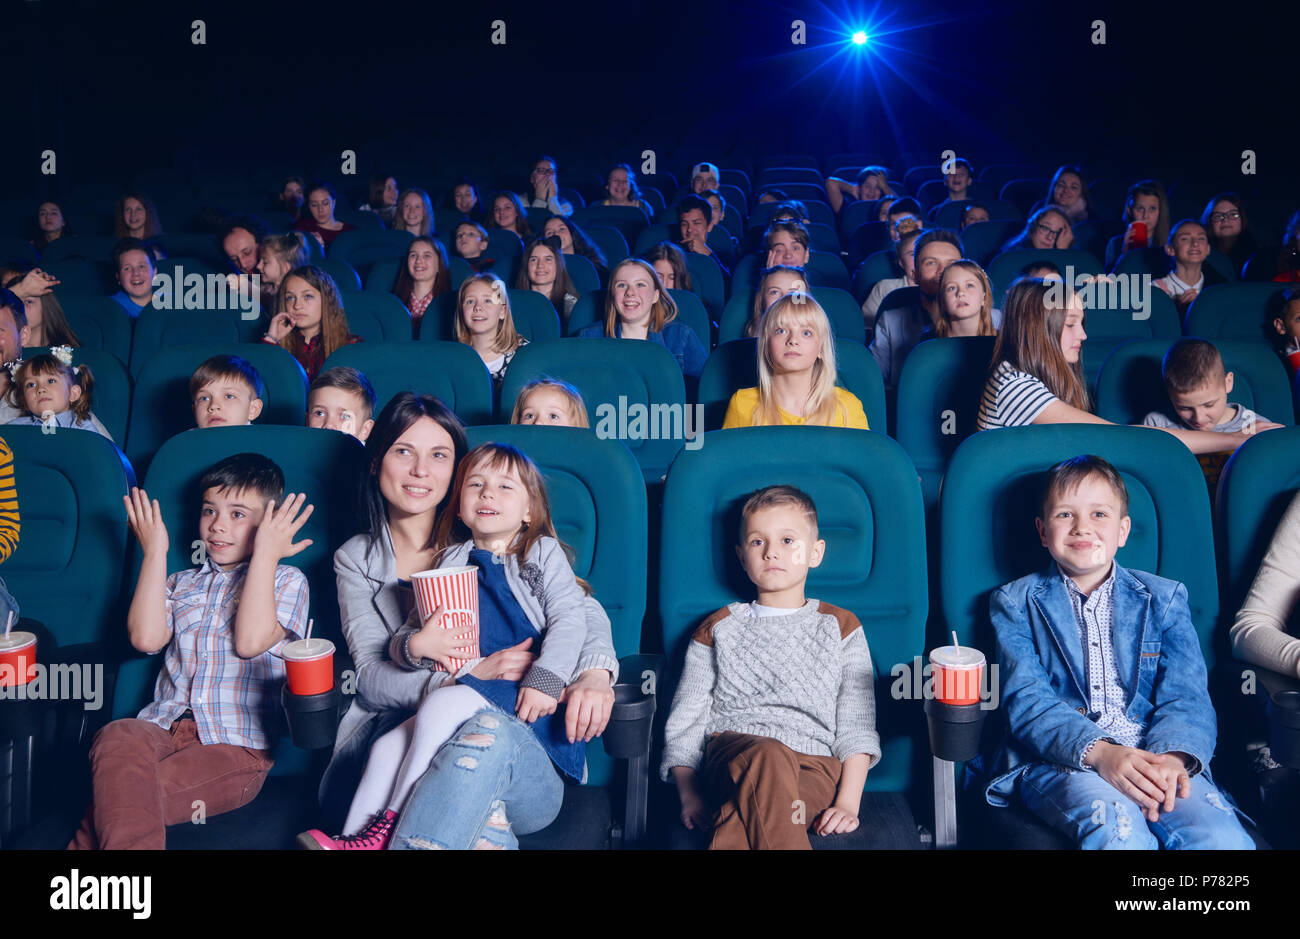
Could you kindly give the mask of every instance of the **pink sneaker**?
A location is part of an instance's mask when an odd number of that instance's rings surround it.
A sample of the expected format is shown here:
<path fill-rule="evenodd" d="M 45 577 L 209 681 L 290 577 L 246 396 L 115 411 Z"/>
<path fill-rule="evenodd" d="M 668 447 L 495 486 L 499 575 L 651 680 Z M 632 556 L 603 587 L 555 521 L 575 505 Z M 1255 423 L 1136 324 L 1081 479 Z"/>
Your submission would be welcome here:
<path fill-rule="evenodd" d="M 390 809 L 376 814 L 367 827 L 357 834 L 352 836 L 330 837 L 317 828 L 298 834 L 297 841 L 300 848 L 311 850 L 381 850 L 385 848 L 397 819 L 397 815 Z"/>

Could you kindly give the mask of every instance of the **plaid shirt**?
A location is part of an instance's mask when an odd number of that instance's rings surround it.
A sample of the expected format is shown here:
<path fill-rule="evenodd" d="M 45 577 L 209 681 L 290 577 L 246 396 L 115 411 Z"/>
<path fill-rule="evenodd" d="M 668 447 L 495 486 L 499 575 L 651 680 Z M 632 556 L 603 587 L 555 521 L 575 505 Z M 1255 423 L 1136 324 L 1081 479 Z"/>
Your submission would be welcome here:
<path fill-rule="evenodd" d="M 201 567 L 171 574 L 166 583 L 166 616 L 173 637 L 164 650 L 165 659 L 155 687 L 154 701 L 136 716 L 167 728 L 188 709 L 192 710 L 202 744 L 227 744 L 263 750 L 270 749 L 280 722 L 280 685 L 285 677 L 285 665 L 279 654 L 288 638 L 282 638 L 260 656 L 245 660 L 235 653 L 234 628 L 238 604 L 248 566 L 246 562 L 224 572 L 208 557 Z M 277 565 L 275 579 L 277 622 L 297 638 L 303 637 L 308 614 L 309 588 L 303 572 L 288 565 Z"/>

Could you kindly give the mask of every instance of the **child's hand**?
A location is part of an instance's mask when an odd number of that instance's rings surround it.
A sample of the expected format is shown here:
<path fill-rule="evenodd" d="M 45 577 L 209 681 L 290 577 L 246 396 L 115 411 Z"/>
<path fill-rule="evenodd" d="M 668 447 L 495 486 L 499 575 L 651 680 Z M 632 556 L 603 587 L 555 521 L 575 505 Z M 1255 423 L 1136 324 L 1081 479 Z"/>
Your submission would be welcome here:
<path fill-rule="evenodd" d="M 1166 799 L 1165 774 L 1154 761 L 1158 758 L 1152 754 L 1141 749 L 1116 745 L 1103 740 L 1096 743 L 1090 755 L 1091 765 L 1103 779 L 1138 805 L 1147 819 L 1153 821 L 1157 820 L 1159 807 Z"/>
<path fill-rule="evenodd" d="M 1178 296 L 1175 300 L 1176 305 L 1180 312 L 1184 312 L 1198 296 L 1198 291 L 1195 289 L 1189 289 Z"/>
<path fill-rule="evenodd" d="M 169 538 L 164 523 L 160 506 L 157 500 L 150 501 L 145 490 L 133 486 L 129 494 L 123 497 L 128 519 L 128 525 L 139 541 L 145 555 L 166 557 L 169 547 Z"/>
<path fill-rule="evenodd" d="M 1174 811 L 1175 797 L 1188 798 L 1191 792 L 1190 779 L 1184 761 L 1175 751 L 1155 756 L 1153 762 L 1164 779 L 1165 797 L 1160 810 L 1164 812 Z M 1151 821 L 1157 820 L 1148 816 Z"/>
<path fill-rule="evenodd" d="M 443 607 L 439 604 L 425 620 L 419 632 L 411 638 L 408 648 L 413 656 L 433 659 L 449 671 L 453 671 L 451 658 L 468 659 L 473 653 L 473 642 L 475 635 L 471 628 L 461 632 L 442 628 Z"/>
<path fill-rule="evenodd" d="M 690 830 L 708 830 L 711 826 L 711 817 L 704 802 L 697 792 L 679 792 L 681 803 L 680 819 L 683 825 Z"/>
<path fill-rule="evenodd" d="M 274 562 L 295 555 L 312 544 L 312 538 L 296 543 L 292 540 L 314 511 L 314 505 L 303 506 L 306 497 L 305 493 L 290 494 L 279 507 L 273 500 L 268 502 L 254 539 L 253 556 L 269 556 Z"/>
<path fill-rule="evenodd" d="M 292 320 L 287 313 L 282 312 L 277 314 L 272 318 L 268 327 L 267 335 L 274 341 L 278 343 L 293 330 L 293 324 Z"/>
<path fill-rule="evenodd" d="M 767 253 L 765 268 L 770 268 L 774 266 L 776 258 L 776 253 L 775 249 L 769 249 Z"/>
<path fill-rule="evenodd" d="M 558 700 L 534 688 L 528 687 L 522 687 L 517 695 L 516 715 L 526 723 L 532 723 L 542 716 L 554 713 L 558 706 Z"/>
<path fill-rule="evenodd" d="M 815 822 L 814 829 L 818 835 L 824 836 L 832 834 L 848 833 L 857 829 L 860 823 L 857 813 L 835 804 L 820 813 Z"/>

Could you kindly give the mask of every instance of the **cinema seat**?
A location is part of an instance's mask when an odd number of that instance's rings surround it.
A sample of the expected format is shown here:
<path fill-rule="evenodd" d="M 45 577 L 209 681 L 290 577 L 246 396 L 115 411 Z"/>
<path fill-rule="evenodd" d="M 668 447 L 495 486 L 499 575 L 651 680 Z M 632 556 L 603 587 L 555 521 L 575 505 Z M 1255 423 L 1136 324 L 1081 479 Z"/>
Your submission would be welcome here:
<path fill-rule="evenodd" d="M 815 500 L 819 515 L 819 534 L 828 542 L 824 562 L 809 574 L 808 595 L 849 610 L 862 621 L 874 665 L 877 727 L 882 739 L 882 758 L 868 775 L 860 828 L 851 834 L 811 838 L 815 848 L 916 848 L 920 846 L 912 805 L 929 797 L 919 769 L 926 747 L 919 702 L 896 701 L 890 693 L 890 671 L 896 663 L 909 663 L 924 650 L 927 600 L 923 506 L 914 468 L 902 449 L 885 435 L 844 429 L 805 427 L 745 428 L 707 434 L 699 451 L 682 451 L 671 467 L 665 488 L 659 596 L 668 679 L 658 683 L 665 716 L 683 656 L 695 628 L 707 615 L 731 602 L 753 599 L 753 588 L 738 565 L 734 552 L 741 508 L 747 495 L 768 484 L 795 483 Z M 653 831 L 662 832 L 664 844 L 683 848 L 700 844 L 679 822 L 674 787 L 657 785 Z"/>
<path fill-rule="evenodd" d="M 579 295 L 600 289 L 600 277 L 595 267 L 590 260 L 580 255 L 566 255 L 564 259 L 565 266 L 576 291 Z"/>
<path fill-rule="evenodd" d="M 1146 307 L 1140 307 L 1141 297 L 1127 296 L 1108 285 L 1099 285 L 1094 295 L 1080 293 L 1086 312 L 1084 326 L 1088 339 L 1082 344 L 1082 363 L 1084 376 L 1091 392 L 1095 394 L 1099 375 L 1108 356 L 1121 344 L 1134 340 L 1156 339 L 1171 342 L 1180 336 L 1179 316 L 1173 302 L 1163 291 L 1150 286 Z"/>
<path fill-rule="evenodd" d="M 509 288 L 507 292 L 511 306 L 511 315 L 518 333 L 530 341 L 547 341 L 560 338 L 561 328 L 559 315 L 548 298 L 533 291 Z M 420 325 L 420 340 L 425 341 L 455 341 L 455 323 L 458 294 L 450 292 L 436 296 L 426 309 Z"/>
<path fill-rule="evenodd" d="M 131 405 L 131 419 L 125 449 L 140 474 L 146 473 L 153 455 L 169 438 L 195 427 L 189 381 L 196 368 L 210 357 L 221 354 L 238 355 L 250 362 L 262 378 L 265 388 L 262 412 L 254 424 L 300 427 L 305 423 L 307 380 L 303 369 L 289 353 L 280 347 L 264 343 L 225 344 L 190 344 L 167 347 L 155 353 L 137 377 Z M 222 433 L 231 428 L 211 430 Z"/>
<path fill-rule="evenodd" d="M 341 292 L 356 292 L 362 290 L 360 277 L 355 269 L 346 261 L 336 256 L 331 256 L 319 265 L 334 280 L 336 285 Z"/>
<path fill-rule="evenodd" d="M 1071 249 L 1020 249 L 999 253 L 987 264 L 986 272 L 992 282 L 997 299 L 996 305 L 1000 308 L 1007 289 L 1025 267 L 1032 263 L 1049 262 L 1054 264 L 1067 276 L 1071 267 L 1076 276 L 1080 274 L 1103 274 L 1103 266 L 1097 258 L 1087 252 Z"/>
<path fill-rule="evenodd" d="M 1253 340 L 1269 340 L 1276 334 L 1270 321 L 1280 313 L 1282 293 L 1287 289 L 1285 285 L 1275 283 L 1241 282 L 1207 287 L 1197 297 L 1187 311 L 1184 322 L 1184 334 L 1198 336 L 1215 341 L 1222 339 Z"/>
<path fill-rule="evenodd" d="M 120 305 L 109 297 L 100 295 L 66 294 L 60 289 L 59 298 L 69 324 L 82 345 L 103 350 L 111 354 L 125 367 L 129 360 L 133 323 Z"/>
<path fill-rule="evenodd" d="M 357 368 L 371 381 L 376 393 L 375 414 L 379 412 L 397 392 L 407 390 L 435 395 L 466 423 L 487 423 L 492 417 L 492 394 L 491 379 L 479 355 L 468 345 L 455 342 L 422 341 L 418 343 L 407 342 L 359 343 L 341 347 L 326 359 L 324 369 L 341 365 Z"/>
<path fill-rule="evenodd" d="M 719 317 L 725 303 L 725 280 L 721 269 L 714 257 L 688 252 L 685 256 L 694 287 L 694 291 L 704 304 L 711 317 Z"/>
<path fill-rule="evenodd" d="M 166 347 L 190 344 L 225 345 L 256 342 L 264 334 L 265 328 L 260 318 L 244 319 L 241 310 L 199 309 L 162 309 L 155 305 L 143 309 L 135 324 L 128 371 L 137 378 L 151 357 Z"/>
<path fill-rule="evenodd" d="M 722 343 L 713 351 L 701 372 L 698 399 L 704 410 L 705 427 L 710 430 L 720 429 L 731 397 L 738 389 L 757 386 L 756 339 L 748 338 Z M 857 396 L 862 403 L 870 428 L 884 434 L 886 424 L 885 393 L 878 365 L 863 344 L 839 338 L 836 342 L 837 383 Z"/>
<path fill-rule="evenodd" d="M 642 231 L 648 227 L 649 221 L 645 213 L 634 206 L 608 206 L 592 205 L 574 211 L 572 218 L 586 231 L 589 226 L 601 226 L 619 231 L 629 244 L 635 243 Z"/>
<path fill-rule="evenodd" d="M 119 239 L 109 235 L 84 235 L 66 234 L 45 247 L 41 254 L 41 266 L 50 266 L 58 262 L 69 260 L 80 260 L 106 262 L 111 260 L 113 249 Z"/>
<path fill-rule="evenodd" d="M 859 264 L 852 277 L 852 293 L 861 305 L 866 300 L 877 283 L 883 280 L 896 278 L 902 275 L 896 270 L 896 251 L 885 249 L 872 253 Z"/>
<path fill-rule="evenodd" d="M 73 348 L 72 359 L 74 366 L 86 365 L 90 368 L 94 383 L 92 390 L 92 411 L 112 436 L 118 447 L 124 449 L 131 396 L 131 383 L 124 365 L 112 354 L 90 346 Z M 30 359 L 50 351 L 47 347 L 25 347 L 22 351 L 23 359 Z"/>
<path fill-rule="evenodd" d="M 413 329 L 411 316 L 403 302 L 393 294 L 373 292 L 354 292 L 343 295 L 344 311 L 351 332 L 362 337 L 367 342 L 395 342 L 410 341 Z"/>
<path fill-rule="evenodd" d="M 977 222 L 960 231 L 965 256 L 987 268 L 989 261 L 1000 252 L 1002 246 L 1023 228 L 1024 222 L 1018 219 L 991 219 L 986 222 Z"/>
<path fill-rule="evenodd" d="M 120 290 L 110 261 L 74 257 L 65 259 L 57 259 L 43 264 L 43 269 L 57 278 L 59 282 L 55 289 L 58 297 L 62 300 L 71 295 L 81 295 L 106 299 Z"/>
<path fill-rule="evenodd" d="M 1219 604 L 1208 495 L 1198 462 L 1180 441 L 1158 431 L 1140 428 L 1065 424 L 982 431 L 961 444 L 951 458 L 940 496 L 939 574 L 943 632 L 932 631 L 930 643 L 942 642 L 952 629 L 963 644 L 978 647 L 993 662 L 997 647 L 989 620 L 989 597 L 997 588 L 1024 575 L 1045 569 L 1051 561 L 1034 528 L 1047 471 L 1058 461 L 1081 454 L 1095 454 L 1111 462 L 1123 474 L 1130 496 L 1131 533 L 1116 557 L 1119 564 L 1179 581 L 1187 587 L 1192 622 L 1211 671 L 1216 663 L 1212 642 Z M 1014 848 L 1070 847 L 1065 839 L 1022 809 L 987 807 L 981 782 L 963 807 L 959 830 L 961 845 Z M 985 743 L 997 740 L 1001 712 L 992 712 L 984 737 Z"/>
<path fill-rule="evenodd" d="M 386 259 L 375 261 L 371 267 L 363 288 L 368 292 L 391 293 L 395 286 L 398 275 L 404 264 L 403 260 Z"/>
<path fill-rule="evenodd" d="M 1098 379 L 1096 413 L 1107 420 L 1123 424 L 1141 423 L 1146 414 L 1155 411 L 1170 413 L 1171 405 L 1160 373 L 1163 358 L 1171 343 L 1167 338 L 1126 342 L 1116 346 L 1107 358 Z M 1223 358 L 1225 368 L 1234 375 L 1234 386 L 1227 399 L 1251 409 L 1268 420 L 1290 426 L 1295 423 L 1291 389 L 1284 365 L 1269 347 L 1259 342 L 1220 340 L 1214 344 Z"/>
<path fill-rule="evenodd" d="M 368 272 L 370 266 L 378 261 L 403 257 L 408 249 L 413 236 L 408 232 L 396 230 L 362 231 L 362 230 L 341 232 L 329 246 L 328 255 L 330 259 L 345 261 L 359 273 Z"/>
<path fill-rule="evenodd" d="M 629 256 L 630 252 L 627 240 L 619 230 L 599 224 L 593 223 L 590 227 L 582 226 L 583 231 L 597 247 L 605 258 L 607 263 L 606 270 L 612 270 L 614 266 Z"/>
<path fill-rule="evenodd" d="M 505 377 L 500 396 L 502 417 L 508 413 L 524 383 L 545 376 L 562 379 L 574 385 L 583 396 L 592 426 L 599 432 L 620 435 L 625 431 L 640 434 L 636 415 L 643 413 L 644 436 L 623 439 L 642 469 L 646 482 L 656 482 L 663 476 L 676 453 L 681 449 L 688 418 L 693 431 L 702 431 L 694 422 L 694 412 L 687 413 L 684 379 L 675 359 L 664 346 L 644 341 L 598 338 L 532 343 L 519 349 Z M 659 431 L 673 435 L 675 439 L 652 439 L 650 435 Z M 649 418 L 653 417 L 671 419 L 667 427 Z M 681 416 L 681 423 L 671 421 L 677 414 Z M 620 427 L 620 415 L 627 425 Z"/>

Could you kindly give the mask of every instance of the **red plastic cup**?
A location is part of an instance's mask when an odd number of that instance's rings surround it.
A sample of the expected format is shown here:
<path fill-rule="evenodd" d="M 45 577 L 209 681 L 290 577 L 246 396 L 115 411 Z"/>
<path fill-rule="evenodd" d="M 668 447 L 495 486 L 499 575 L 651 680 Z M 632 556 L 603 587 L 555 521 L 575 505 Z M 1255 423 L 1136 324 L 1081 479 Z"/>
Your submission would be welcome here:
<path fill-rule="evenodd" d="M 1145 223 L 1135 221 L 1130 224 L 1129 229 L 1131 233 L 1130 244 L 1130 248 L 1146 247 L 1148 243 L 1148 231 Z"/>
<path fill-rule="evenodd" d="M 333 656 L 336 646 L 329 640 L 318 637 L 305 640 L 298 640 L 288 643 L 283 647 L 281 655 L 286 665 L 288 685 L 291 693 L 305 696 L 327 693 L 334 687 Z"/>
<path fill-rule="evenodd" d="M 37 638 L 35 634 L 27 631 L 12 631 L 7 638 L 0 634 L 0 686 L 15 686 L 29 683 L 34 677 L 34 667 L 36 663 L 36 650 Z"/>
<path fill-rule="evenodd" d="M 424 571 L 412 574 L 416 602 L 421 621 L 429 617 L 438 606 L 443 607 L 442 628 L 462 630 L 467 627 L 473 632 L 471 658 L 478 658 L 478 599 L 477 568 L 473 566 L 461 566 Z M 453 671 L 458 670 L 470 659 L 452 658 Z M 435 667 L 443 671 L 441 664 Z"/>
<path fill-rule="evenodd" d="M 980 690 L 985 660 L 983 653 L 971 647 L 951 646 L 939 646 L 930 653 L 933 685 L 935 698 L 942 703 L 950 705 L 971 705 L 980 702 Z"/>

